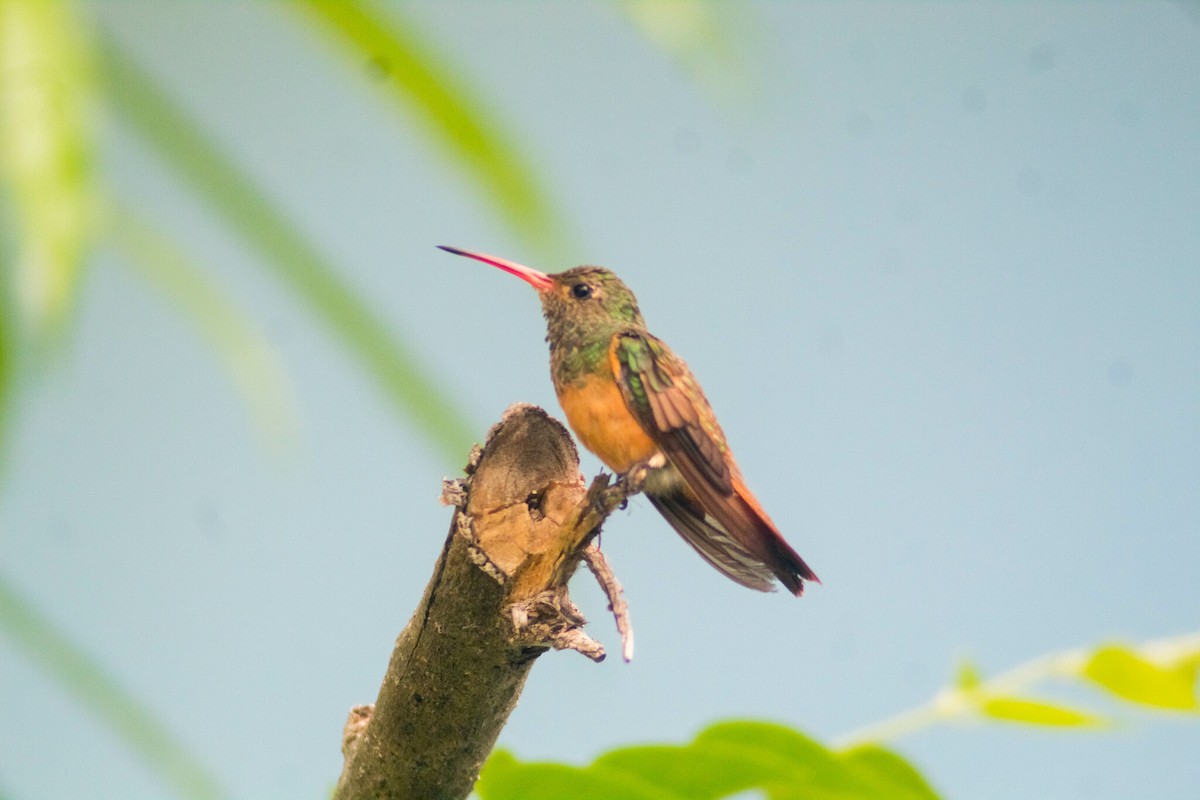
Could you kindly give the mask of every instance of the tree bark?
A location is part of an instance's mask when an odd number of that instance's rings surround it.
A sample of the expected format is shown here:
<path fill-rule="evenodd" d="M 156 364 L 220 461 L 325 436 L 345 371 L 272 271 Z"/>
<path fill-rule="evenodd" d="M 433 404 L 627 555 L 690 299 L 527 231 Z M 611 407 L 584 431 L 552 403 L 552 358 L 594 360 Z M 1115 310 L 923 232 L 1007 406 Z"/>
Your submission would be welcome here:
<path fill-rule="evenodd" d="M 353 709 L 343 735 L 344 768 L 334 795 L 335 800 L 374 798 L 430 800 L 467 797 L 517 699 L 535 659 L 549 648 L 574 649 L 598 661 L 604 658 L 603 648 L 583 632 L 584 619 L 568 597 L 566 585 L 604 519 L 629 493 L 623 482 L 610 487 L 606 475 L 596 479 L 588 490 L 579 471 L 578 453 L 565 428 L 539 408 L 516 403 L 490 431 L 484 449 L 474 448 L 465 479 L 445 482 L 443 501 L 456 507 L 448 538 L 418 608 L 399 636 L 375 704 Z M 623 610 L 616 581 L 603 582 L 615 609 Z M 599 553 L 593 547 L 588 554 L 589 565 Z M 621 617 L 623 636 L 629 621 Z"/>

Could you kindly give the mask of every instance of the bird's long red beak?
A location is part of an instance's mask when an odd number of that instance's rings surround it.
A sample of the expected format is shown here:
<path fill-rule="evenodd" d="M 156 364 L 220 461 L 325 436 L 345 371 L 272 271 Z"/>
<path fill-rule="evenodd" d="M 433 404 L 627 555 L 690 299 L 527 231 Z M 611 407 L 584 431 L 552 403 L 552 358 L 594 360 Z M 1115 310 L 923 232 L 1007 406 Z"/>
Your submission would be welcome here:
<path fill-rule="evenodd" d="M 554 284 L 552 279 L 544 273 L 517 263 L 486 254 L 474 252 L 446 246 L 437 246 L 443 250 L 458 255 L 468 257 L 499 268 L 524 280 L 540 292 L 549 290 Z"/>

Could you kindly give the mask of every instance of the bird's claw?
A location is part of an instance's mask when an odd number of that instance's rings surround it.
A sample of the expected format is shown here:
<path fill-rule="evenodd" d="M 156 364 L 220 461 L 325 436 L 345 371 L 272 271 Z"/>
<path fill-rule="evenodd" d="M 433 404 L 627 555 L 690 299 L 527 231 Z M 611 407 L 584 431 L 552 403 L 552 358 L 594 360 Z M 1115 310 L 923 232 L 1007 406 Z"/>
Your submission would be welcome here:
<path fill-rule="evenodd" d="M 628 497 L 641 492 L 647 476 L 649 468 L 647 464 L 638 464 L 628 470 L 621 476 L 620 481 L 624 489 L 626 497 L 626 503 Z"/>
<path fill-rule="evenodd" d="M 603 518 L 617 509 L 623 510 L 628 507 L 628 499 L 642 490 L 648 471 L 647 465 L 639 464 L 632 467 L 624 473 L 617 475 L 616 480 L 609 483 L 596 494 L 592 503 Z"/>

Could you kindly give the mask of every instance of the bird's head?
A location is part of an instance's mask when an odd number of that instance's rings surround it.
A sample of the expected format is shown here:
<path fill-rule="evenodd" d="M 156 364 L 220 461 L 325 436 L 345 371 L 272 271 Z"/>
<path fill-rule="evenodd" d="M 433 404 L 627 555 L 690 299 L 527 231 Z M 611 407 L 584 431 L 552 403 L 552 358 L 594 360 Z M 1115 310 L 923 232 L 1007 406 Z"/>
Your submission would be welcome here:
<path fill-rule="evenodd" d="M 625 326 L 645 326 L 633 294 L 615 274 L 606 268 L 594 266 L 580 266 L 560 272 L 547 274 L 523 265 L 493 256 L 444 246 L 439 247 L 445 251 L 477 260 L 499 268 L 524 280 L 538 292 L 551 336 L 557 331 L 565 329 L 606 331 Z"/>

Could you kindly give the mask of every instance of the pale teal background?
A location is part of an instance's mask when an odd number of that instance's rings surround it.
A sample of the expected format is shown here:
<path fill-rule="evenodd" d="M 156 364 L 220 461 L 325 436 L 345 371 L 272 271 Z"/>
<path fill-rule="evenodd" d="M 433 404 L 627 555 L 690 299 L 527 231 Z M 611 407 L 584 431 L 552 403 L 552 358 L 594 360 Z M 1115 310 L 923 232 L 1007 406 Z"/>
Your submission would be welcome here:
<path fill-rule="evenodd" d="M 637 292 L 651 327 L 690 362 L 718 412 L 753 490 L 825 582 L 800 601 L 744 591 L 703 565 L 641 499 L 609 522 L 602 543 L 629 594 L 639 649 L 631 666 L 554 653 L 541 659 L 501 741 L 522 757 L 584 760 L 617 743 L 685 740 L 708 722 L 735 715 L 779 720 L 827 739 L 929 699 L 964 656 L 992 673 L 1048 651 L 1116 638 L 1140 640 L 1200 629 L 1200 13 L 1194 3 L 750 3 L 731 35 L 745 73 L 742 93 L 714 94 L 601 3 L 403 3 L 403 10 L 518 133 L 578 237 L 566 263 L 540 263 L 497 220 L 469 182 L 375 100 L 367 70 L 341 65 L 326 41 L 279 5 L 114 3 L 93 6 L 103 25 L 158 76 L 325 250 L 470 411 L 480 438 L 510 401 L 530 401 L 556 411 L 535 295 L 512 277 L 434 250 L 438 243 L 485 250 L 553 271 L 585 261 L 614 267 Z M 168 722 L 239 798 L 323 798 L 338 775 L 340 730 L 348 707 L 373 699 L 393 640 L 419 597 L 448 526 L 438 482 L 458 471 L 394 414 L 326 334 L 126 128 L 112 127 L 105 169 L 123 199 L 174 230 L 264 324 L 290 370 L 304 424 L 297 448 L 281 459 L 265 450 L 211 349 L 111 253 L 96 256 L 70 353 L 21 398 L 0 510 L 0 556 L 6 576 Z M 948 798 L 1200 798 L 1200 720 L 1146 717 L 1101 704 L 1124 721 L 1114 732 L 1064 734 L 992 726 L 935 728 L 898 744 Z M 8 643 L 0 643 L 0 781 L 15 798 L 153 798 L 165 789 Z M 617 643 L 601 599 L 584 575 L 576 590 L 598 638 Z"/>

